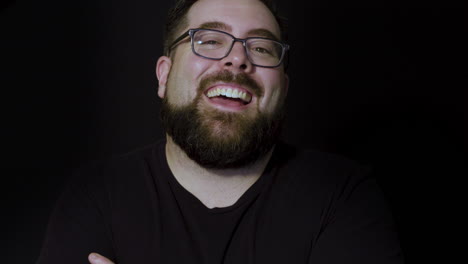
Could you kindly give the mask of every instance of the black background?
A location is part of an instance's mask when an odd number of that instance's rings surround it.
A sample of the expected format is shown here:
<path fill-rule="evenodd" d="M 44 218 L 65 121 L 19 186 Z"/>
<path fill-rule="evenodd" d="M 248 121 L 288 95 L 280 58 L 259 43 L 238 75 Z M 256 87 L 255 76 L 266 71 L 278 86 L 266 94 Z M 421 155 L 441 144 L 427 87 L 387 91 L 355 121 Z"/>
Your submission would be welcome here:
<path fill-rule="evenodd" d="M 294 144 L 345 155 L 372 166 L 393 210 L 404 252 L 409 263 L 424 263 L 429 260 L 446 262 L 455 256 L 460 247 L 453 241 L 458 235 L 457 220 L 466 208 L 462 203 L 466 147 L 466 67 L 464 38 L 467 33 L 466 10 L 459 5 L 436 2 L 352 1 L 346 5 L 323 1 L 314 1 L 307 7 L 298 1 L 280 1 L 281 13 L 289 18 L 291 54 L 289 73 L 291 79 L 288 100 L 288 115 L 283 138 Z M 50 211 L 59 192 L 70 171 L 86 162 L 119 154 L 154 141 L 164 136 L 158 118 L 160 101 L 156 94 L 157 82 L 154 74 L 155 62 L 162 52 L 161 37 L 166 13 L 171 1 L 124 0 L 72 1 L 45 0 L 41 1 L 4 1 L 0 15 L 1 156 L 2 247 L 4 251 L 2 263 L 33 263 L 39 252 Z"/>

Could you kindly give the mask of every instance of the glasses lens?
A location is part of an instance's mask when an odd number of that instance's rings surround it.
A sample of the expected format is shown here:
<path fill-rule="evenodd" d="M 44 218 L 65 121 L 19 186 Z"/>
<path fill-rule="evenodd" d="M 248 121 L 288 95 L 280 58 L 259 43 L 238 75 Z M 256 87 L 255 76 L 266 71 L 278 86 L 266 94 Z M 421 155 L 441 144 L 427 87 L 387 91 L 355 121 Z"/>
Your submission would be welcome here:
<path fill-rule="evenodd" d="M 266 66 L 275 66 L 279 64 L 281 59 L 283 55 L 283 47 L 281 43 L 272 40 L 266 39 L 257 39 L 248 39 L 246 44 L 247 48 L 247 53 L 252 63 L 259 65 Z"/>
<path fill-rule="evenodd" d="M 229 49 L 233 39 L 228 35 L 220 32 L 205 30 L 201 30 L 194 33 L 193 42 L 195 52 L 203 56 L 214 59 L 219 59 L 225 56 Z"/>

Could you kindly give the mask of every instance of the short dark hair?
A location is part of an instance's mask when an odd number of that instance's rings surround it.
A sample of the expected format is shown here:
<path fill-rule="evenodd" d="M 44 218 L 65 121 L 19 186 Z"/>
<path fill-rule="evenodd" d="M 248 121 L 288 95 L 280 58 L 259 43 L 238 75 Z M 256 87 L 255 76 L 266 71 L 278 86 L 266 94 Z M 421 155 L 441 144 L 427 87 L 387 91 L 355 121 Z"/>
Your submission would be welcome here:
<path fill-rule="evenodd" d="M 191 7 L 197 0 L 176 0 L 175 5 L 170 9 L 168 14 L 164 31 L 164 44 L 163 42 L 164 55 L 169 56 L 169 47 L 174 40 L 182 29 L 187 26 L 188 21 L 186 16 L 188 12 Z M 276 4 L 273 0 L 259 0 L 267 6 L 274 16 L 279 26 L 281 33 L 281 40 L 286 42 L 287 38 L 287 19 L 279 15 Z"/>

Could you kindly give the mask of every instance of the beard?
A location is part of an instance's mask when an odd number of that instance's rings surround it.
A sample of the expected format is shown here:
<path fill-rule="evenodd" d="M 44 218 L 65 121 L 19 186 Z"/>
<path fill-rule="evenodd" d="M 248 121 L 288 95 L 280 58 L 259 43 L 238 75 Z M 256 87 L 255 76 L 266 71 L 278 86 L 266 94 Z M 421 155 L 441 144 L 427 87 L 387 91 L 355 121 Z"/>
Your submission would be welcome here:
<path fill-rule="evenodd" d="M 203 91 L 211 83 L 217 81 L 233 82 L 243 85 L 249 85 L 257 96 L 263 91 L 254 81 L 244 74 L 234 76 L 231 72 L 224 71 L 210 76 L 200 82 L 197 95 L 191 104 L 180 106 L 174 106 L 169 103 L 167 96 L 163 99 L 160 113 L 162 122 L 166 132 L 172 139 L 187 155 L 191 159 L 203 167 L 216 169 L 239 168 L 253 163 L 268 153 L 276 143 L 280 135 L 282 122 L 284 115 L 284 104 L 282 100 L 273 113 L 268 114 L 257 111 L 254 115 L 250 115 L 246 111 L 239 113 L 221 111 L 202 104 Z"/>

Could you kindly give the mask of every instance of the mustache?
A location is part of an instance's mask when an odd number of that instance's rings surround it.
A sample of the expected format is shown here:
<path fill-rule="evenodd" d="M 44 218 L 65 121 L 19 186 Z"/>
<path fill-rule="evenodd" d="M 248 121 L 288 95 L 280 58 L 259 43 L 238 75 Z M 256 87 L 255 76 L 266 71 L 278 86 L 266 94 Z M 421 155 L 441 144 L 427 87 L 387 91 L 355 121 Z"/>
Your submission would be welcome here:
<path fill-rule="evenodd" d="M 261 97 L 263 94 L 263 88 L 253 79 L 248 75 L 244 73 L 234 74 L 228 70 L 223 70 L 223 71 L 212 73 L 203 78 L 200 82 L 199 89 L 197 90 L 201 93 L 212 84 L 220 81 L 228 83 L 234 83 L 249 88 L 251 92 L 258 97 Z"/>

